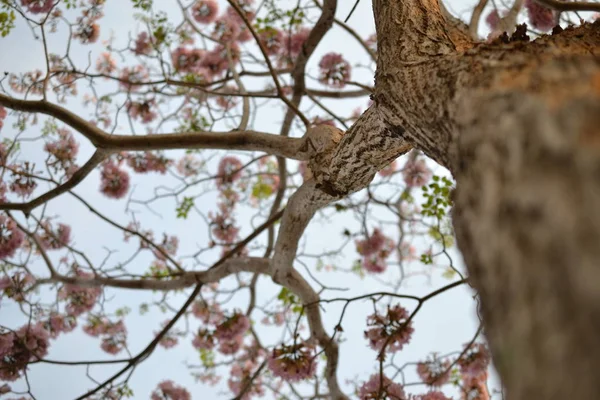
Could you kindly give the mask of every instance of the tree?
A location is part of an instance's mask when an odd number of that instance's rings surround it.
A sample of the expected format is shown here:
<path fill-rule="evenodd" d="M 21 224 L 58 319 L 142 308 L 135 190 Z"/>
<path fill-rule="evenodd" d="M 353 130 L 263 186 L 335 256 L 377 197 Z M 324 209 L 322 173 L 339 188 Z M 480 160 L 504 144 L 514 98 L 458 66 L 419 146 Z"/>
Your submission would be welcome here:
<path fill-rule="evenodd" d="M 600 201 L 600 68 L 598 64 L 599 22 L 569 25 L 570 11 L 599 11 L 598 3 L 518 0 L 507 9 L 492 8 L 486 19 L 492 31 L 485 42 L 478 37 L 479 22 L 488 0 L 479 1 L 467 26 L 434 0 L 373 0 L 376 35 L 365 40 L 339 17 L 336 0 L 285 5 L 267 0 L 257 6 L 250 0 L 176 2 L 178 19 L 149 0 L 132 0 L 142 31 L 130 38 L 109 38 L 102 53 L 78 60 L 70 53 L 75 46 L 95 44 L 100 38 L 104 1 L 3 0 L 0 27 L 4 37 L 19 24 L 28 24 L 42 47 L 44 70 L 6 74 L 0 99 L 0 119 L 13 122 L 14 135 L 0 147 L 2 171 L 1 240 L 3 301 L 17 302 L 28 320 L 16 330 L 5 327 L 0 335 L 1 377 L 9 382 L 25 377 L 29 364 L 44 361 L 51 339 L 82 324 L 85 332 L 102 340 L 102 350 L 115 355 L 127 347 L 126 308 L 109 311 L 103 306 L 109 290 L 163 291 L 163 299 L 140 309 L 169 308 L 168 296 L 183 289 L 186 299 L 142 351 L 120 361 L 122 368 L 79 398 L 117 398 L 132 394 L 127 384 L 131 372 L 160 346 L 172 347 L 187 333 L 174 327 L 192 315 L 201 320 L 190 335 L 201 356 L 200 380 L 213 381 L 220 362 L 231 365 L 227 384 L 237 399 L 268 395 L 299 397 L 295 383 L 311 381 L 312 397 L 348 399 L 337 374 L 344 315 L 357 301 L 372 300 L 374 307 L 363 336 L 377 353 L 378 372 L 354 385 L 359 398 L 409 398 L 392 357 L 413 337 L 413 318 L 428 300 L 465 283 L 476 289 L 486 338 L 508 399 L 592 399 L 600 397 L 598 340 L 600 221 L 596 208 Z M 419 399 L 444 399 L 437 386 L 455 385 L 461 398 L 487 399 L 488 349 L 475 338 L 451 357 L 434 357 L 417 364 L 418 377 L 431 388 L 420 392 Z M 46 214 L 46 207 L 68 196 L 137 245 L 133 256 L 116 261 L 110 248 L 100 263 L 76 247 L 70 226 Z M 311 268 L 322 268 L 353 242 L 359 257 L 351 273 L 377 275 L 397 265 L 397 276 L 385 291 L 353 297 L 323 297 L 334 289 L 313 279 Z M 188 258 L 177 252 L 181 235 L 156 237 L 136 218 L 135 207 L 167 211 L 164 202 L 176 203 L 176 217 L 207 228 L 211 237 Z M 345 229 L 342 245 L 322 252 L 305 273 L 300 271 L 302 235 L 315 216 L 330 218 L 344 213 L 361 218 L 356 231 Z M 376 66 L 374 87 L 352 80 L 364 66 L 335 51 L 326 52 L 313 70 L 308 65 L 317 47 L 334 25 L 356 39 Z M 277 284 L 276 308 L 266 311 L 266 323 L 286 326 L 284 338 L 274 346 L 263 346 L 253 319 L 261 275 Z M 411 256 L 426 265 L 445 265 L 451 282 L 419 297 L 400 293 Z M 76 191 L 98 172 L 105 202 L 120 202 L 131 222 L 122 223 Z M 254 130 L 253 116 L 274 113 L 266 107 L 284 106 L 278 135 Z M 152 398 L 187 399 L 190 393 L 169 379 L 159 384 Z M 216 298 L 248 288 L 247 310 L 221 308 Z M 451 208 L 454 231 L 469 274 L 464 279 L 452 260 L 453 231 L 447 219 Z M 351 99 L 369 95 L 373 104 L 348 116 L 346 105 L 332 106 L 334 99 Z M 337 324 L 328 333 L 320 307 L 338 302 L 344 305 Z M 131 196 L 134 178 L 142 182 L 146 173 L 155 189 L 144 201 Z M 50 36 L 67 28 L 67 46 L 54 54 Z M 85 164 L 77 165 L 81 136 L 94 147 Z M 87 116 L 75 110 L 78 91 L 86 87 Z M 383 218 L 374 208 L 391 214 L 400 235 L 391 234 Z M 412 243 L 423 250 L 419 255 L 407 238 L 426 233 L 429 243 Z M 432 164 L 424 156 L 449 170 L 454 180 L 441 173 L 432 176 Z M 208 188 L 217 189 L 211 204 L 198 201 Z M 151 254 L 150 268 L 139 269 L 134 260 Z M 254 212 L 243 227 L 235 208 Z M 315 69 L 323 91 L 306 83 Z M 523 6 L 533 31 L 519 22 Z M 223 155 L 216 150 L 239 151 L 248 156 Z M 55 294 L 48 301 L 40 291 L 49 289 Z M 394 160 L 407 153 L 401 170 Z"/>

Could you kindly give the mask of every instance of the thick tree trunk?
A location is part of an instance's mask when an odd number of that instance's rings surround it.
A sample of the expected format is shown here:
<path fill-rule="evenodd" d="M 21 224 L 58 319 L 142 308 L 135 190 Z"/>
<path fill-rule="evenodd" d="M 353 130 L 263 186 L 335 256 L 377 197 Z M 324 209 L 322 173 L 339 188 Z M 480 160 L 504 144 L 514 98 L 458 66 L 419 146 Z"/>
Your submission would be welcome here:
<path fill-rule="evenodd" d="M 368 130 L 359 123 L 347 132 L 334 155 L 324 187 L 333 186 L 337 194 L 357 189 L 339 177 L 352 176 L 362 159 L 363 169 L 378 163 L 362 154 L 384 137 L 398 148 L 408 142 L 450 169 L 456 178 L 454 222 L 458 243 L 466 261 L 471 282 L 480 295 L 485 331 L 509 400 L 600 399 L 600 252 L 600 131 L 600 23 L 586 25 L 528 42 L 522 26 L 508 43 L 474 44 L 463 32 L 446 25 L 435 0 L 375 1 L 374 5 L 378 37 L 378 67 L 374 97 L 375 104 L 364 120 L 380 128 Z M 373 114 L 384 123 L 373 124 Z"/>

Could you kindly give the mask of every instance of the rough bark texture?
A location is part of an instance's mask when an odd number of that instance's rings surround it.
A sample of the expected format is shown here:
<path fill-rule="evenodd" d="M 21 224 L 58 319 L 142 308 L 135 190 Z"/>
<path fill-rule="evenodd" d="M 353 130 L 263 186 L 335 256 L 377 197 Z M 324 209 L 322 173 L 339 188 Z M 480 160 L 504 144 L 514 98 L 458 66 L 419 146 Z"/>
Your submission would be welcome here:
<path fill-rule="evenodd" d="M 600 216 L 596 209 L 600 204 L 600 69 L 597 58 L 600 44 L 600 24 L 588 25 L 529 42 L 522 29 L 506 40 L 490 44 L 470 44 L 459 30 L 453 33 L 441 23 L 438 6 L 430 0 L 416 0 L 408 2 L 376 1 L 374 6 L 380 40 L 377 79 L 375 90 L 376 107 L 387 125 L 401 134 L 405 140 L 450 169 L 457 180 L 454 220 L 459 245 L 465 259 L 473 285 L 480 295 L 486 334 L 509 399 L 600 399 L 600 381 L 596 377 L 600 366 L 600 343 L 597 337 L 600 326 Z"/>

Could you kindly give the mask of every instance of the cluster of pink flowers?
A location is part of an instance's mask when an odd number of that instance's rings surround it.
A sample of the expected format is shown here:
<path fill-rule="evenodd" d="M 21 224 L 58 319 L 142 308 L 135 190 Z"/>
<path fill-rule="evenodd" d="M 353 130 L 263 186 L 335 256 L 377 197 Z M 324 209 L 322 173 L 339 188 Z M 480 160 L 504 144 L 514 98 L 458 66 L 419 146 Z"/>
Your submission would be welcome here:
<path fill-rule="evenodd" d="M 529 21 L 533 27 L 542 31 L 548 31 L 553 28 L 556 24 L 555 15 L 552 9 L 548 8 L 534 0 L 525 0 L 525 7 L 527 10 Z"/>
<path fill-rule="evenodd" d="M 132 168 L 135 172 L 140 173 L 157 172 L 161 174 L 165 174 L 169 165 L 171 165 L 172 161 L 161 154 L 146 151 L 142 153 L 130 153 L 125 156 L 128 166 Z"/>
<path fill-rule="evenodd" d="M 96 69 L 102 74 L 110 75 L 117 70 L 117 64 L 115 59 L 110 52 L 103 52 L 99 57 L 96 63 Z"/>
<path fill-rule="evenodd" d="M 377 399 L 392 400 L 408 400 L 408 399 L 401 385 L 392 382 L 389 378 L 384 375 L 383 377 L 379 374 L 373 374 L 368 381 L 367 381 L 360 387 L 358 395 L 361 400 L 373 400 Z"/>
<path fill-rule="evenodd" d="M 117 354 L 124 349 L 126 345 L 127 335 L 127 331 L 122 319 L 116 322 L 111 322 L 108 318 L 91 316 L 88 320 L 87 324 L 83 327 L 84 332 L 94 337 L 102 337 L 101 349 L 110 354 Z"/>
<path fill-rule="evenodd" d="M 178 173 L 185 177 L 189 177 L 194 176 L 198 174 L 204 163 L 192 154 L 186 154 L 177 162 L 176 167 Z"/>
<path fill-rule="evenodd" d="M 393 175 L 396 170 L 397 164 L 397 163 L 395 160 L 378 172 L 380 176 L 385 177 L 387 177 Z"/>
<path fill-rule="evenodd" d="M 308 345 L 304 342 L 300 342 L 289 346 L 284 345 L 274 348 L 268 360 L 268 366 L 274 376 L 279 377 L 288 382 L 298 382 L 309 378 L 315 375 L 316 369 L 316 365 L 314 351 L 314 347 Z"/>
<path fill-rule="evenodd" d="M 462 376 L 463 383 L 461 389 L 461 400 L 491 400 L 488 392 L 486 383 L 487 379 L 487 373 L 484 374 L 477 377 Z"/>
<path fill-rule="evenodd" d="M 47 355 L 48 351 L 50 336 L 40 323 L 33 325 L 26 325 L 14 332 L 10 332 L 0 333 L 0 380 L 5 381 L 14 381 L 18 379 L 25 370 L 29 362 L 38 360 Z"/>
<path fill-rule="evenodd" d="M 393 240 L 387 237 L 377 228 L 375 228 L 372 235 L 365 240 L 359 240 L 355 241 L 357 252 L 363 256 L 362 265 L 368 271 L 374 273 L 380 273 L 385 271 L 387 267 L 386 259 L 392 252 L 394 248 L 394 244 Z"/>
<path fill-rule="evenodd" d="M 438 358 L 436 354 L 434 354 L 425 361 L 417 363 L 417 372 L 421 380 L 427 385 L 437 387 L 444 385 L 449 381 L 451 372 L 449 368 L 451 364 L 448 360 L 444 361 Z"/>
<path fill-rule="evenodd" d="M 172 62 L 174 67 L 176 71 L 181 72 L 195 72 L 202 68 L 201 62 L 205 54 L 205 51 L 201 49 L 191 49 L 183 47 L 177 47 L 171 54 Z"/>
<path fill-rule="evenodd" d="M 46 143 L 44 149 L 54 157 L 48 164 L 56 169 L 60 168 L 66 171 L 73 171 L 73 168 L 77 168 L 75 164 L 76 157 L 79 149 L 79 145 L 76 141 L 71 132 L 66 129 L 58 129 L 58 139 L 54 141 Z"/>
<path fill-rule="evenodd" d="M 25 299 L 24 295 L 26 291 L 30 289 L 35 282 L 34 277 L 28 273 L 17 272 L 11 276 L 12 277 L 7 276 L 0 278 L 0 292 L 17 302 L 23 301 Z"/>
<path fill-rule="evenodd" d="M 163 335 L 158 344 L 165 348 L 165 349 L 169 349 L 175 347 L 179 342 L 179 340 L 177 336 L 178 334 L 172 330 L 172 328 L 169 330 Z M 170 321 L 171 320 L 167 320 L 162 323 L 162 328 L 164 328 Z M 162 330 L 160 331 L 154 331 L 155 335 L 158 335 Z"/>
<path fill-rule="evenodd" d="M 54 4 L 54 0 L 21 0 L 21 5 L 27 9 L 27 11 L 33 14 L 48 13 L 52 8 Z"/>
<path fill-rule="evenodd" d="M 276 326 L 281 326 L 285 323 L 286 319 L 286 317 L 285 312 L 276 312 L 272 315 L 270 316 L 266 316 L 260 321 L 265 325 L 269 325 L 273 324 Z"/>
<path fill-rule="evenodd" d="M 421 160 L 411 160 L 407 161 L 403 168 L 402 172 L 406 185 L 410 187 L 420 187 L 428 183 L 432 176 L 432 172 L 427 166 L 425 160 L 419 159 Z"/>
<path fill-rule="evenodd" d="M 33 192 L 37 186 L 37 182 L 33 179 L 34 171 L 34 166 L 28 162 L 24 162 L 23 164 L 11 165 L 12 173 L 12 180 L 9 186 L 10 190 L 14 193 L 23 198 L 29 197 Z"/>
<path fill-rule="evenodd" d="M 217 0 L 198 0 L 191 6 L 191 15 L 194 20 L 199 23 L 208 24 L 212 22 L 217 18 L 218 11 L 219 9 Z"/>
<path fill-rule="evenodd" d="M 0 106 L 0 130 L 2 129 L 3 125 L 3 121 L 6 117 L 7 116 L 7 112 L 5 108 L 2 106 Z"/>
<path fill-rule="evenodd" d="M 218 340 L 223 341 L 229 341 L 243 336 L 250 326 L 249 319 L 245 315 L 238 311 L 236 311 L 231 317 L 227 318 L 220 324 L 216 328 L 214 335 Z"/>
<path fill-rule="evenodd" d="M 98 287 L 90 287 L 80 286 L 73 284 L 65 284 L 59 291 L 58 295 L 59 299 L 68 301 L 66 308 L 67 314 L 75 317 L 91 310 L 95 305 L 102 292 L 102 289 Z M 93 274 L 85 272 L 78 268 L 76 268 L 74 272 L 78 278 L 89 279 L 93 279 Z"/>
<path fill-rule="evenodd" d="M 149 123 L 153 121 L 157 118 L 158 114 L 152 109 L 156 106 L 155 99 L 150 99 L 145 101 L 139 102 L 128 102 L 127 107 L 127 111 L 131 118 L 135 120 L 140 119 L 142 123 Z"/>
<path fill-rule="evenodd" d="M 73 331 L 77 325 L 77 320 L 75 317 L 68 315 L 63 315 L 52 311 L 47 320 L 42 321 L 43 326 L 49 334 L 51 338 L 55 339 L 59 334 L 63 333 L 67 333 Z"/>
<path fill-rule="evenodd" d="M 147 69 L 142 65 L 137 65 L 131 68 L 126 67 L 121 70 L 121 73 L 119 78 L 120 82 L 120 87 L 124 90 L 129 91 L 133 91 L 138 90 L 140 86 L 139 84 L 148 78 L 149 74 Z"/>
<path fill-rule="evenodd" d="M 283 48 L 285 39 L 283 33 L 279 30 L 275 28 L 269 27 L 259 32 L 259 38 L 264 48 L 267 55 L 272 56 L 277 55 Z"/>
<path fill-rule="evenodd" d="M 308 28 L 300 28 L 297 32 L 293 33 L 284 39 L 284 49 L 283 59 L 279 62 L 291 62 L 299 55 L 301 51 L 305 41 L 307 40 L 311 30 Z"/>
<path fill-rule="evenodd" d="M 151 400 L 191 400 L 191 395 L 184 387 L 176 385 L 173 381 L 167 380 L 159 383 L 158 387 L 151 395 Z"/>
<path fill-rule="evenodd" d="M 133 51 L 137 55 L 147 55 L 151 53 L 153 44 L 152 38 L 148 34 L 147 32 L 142 32 L 138 34 L 138 35 L 135 41 L 135 45 Z"/>
<path fill-rule="evenodd" d="M 252 360 L 247 360 L 242 363 L 237 363 L 232 366 L 230 373 L 230 377 L 228 381 L 228 386 L 234 395 L 238 395 L 249 385 L 251 385 L 240 399 L 243 400 L 248 400 L 257 395 L 261 399 L 264 395 L 264 389 L 262 383 L 262 378 L 259 376 L 254 379 L 252 379 L 255 373 L 257 366 L 256 362 Z"/>
<path fill-rule="evenodd" d="M 477 343 L 470 347 L 458 361 L 458 363 L 462 375 L 467 377 L 476 378 L 487 373 L 487 368 L 491 360 L 491 355 L 485 344 L 481 343 Z"/>
<path fill-rule="evenodd" d="M 103 163 L 101 173 L 101 182 L 100 191 L 106 196 L 110 198 L 119 199 L 125 196 L 129 190 L 130 182 L 130 178 L 127 172 L 120 168 L 120 163 L 116 164 L 113 160 L 109 160 Z"/>
<path fill-rule="evenodd" d="M 215 214 L 210 212 L 208 216 L 212 226 L 212 234 L 219 240 L 226 243 L 232 243 L 237 237 L 240 229 L 234 225 L 235 219 L 233 215 L 233 206 L 228 202 L 220 202 L 218 205 L 220 210 Z"/>
<path fill-rule="evenodd" d="M 198 300 L 193 303 L 191 312 L 196 318 L 200 319 L 203 323 L 208 324 L 218 324 L 223 321 L 224 316 L 218 304 L 216 303 L 208 303 L 202 300 Z"/>
<path fill-rule="evenodd" d="M 9 85 L 13 91 L 19 93 L 23 93 L 27 91 L 30 94 L 42 94 L 44 89 L 43 84 L 43 74 L 40 70 L 36 70 L 32 72 L 27 72 L 19 75 L 11 74 L 9 78 Z"/>
<path fill-rule="evenodd" d="M 23 242 L 24 238 L 24 234 L 18 227 L 15 221 L 6 215 L 0 213 L 0 259 L 12 257 Z"/>
<path fill-rule="evenodd" d="M 93 19 L 80 17 L 77 21 L 77 27 L 74 33 L 73 32 L 73 37 L 79 39 L 81 43 L 86 44 L 95 43 L 98 39 L 100 35 L 100 25 Z"/>
<path fill-rule="evenodd" d="M 41 223 L 41 232 L 37 237 L 42 247 L 46 250 L 57 250 L 62 248 L 69 244 L 70 240 L 71 230 L 71 226 L 61 223 L 59 223 L 55 228 L 51 225 L 50 220 L 46 220 Z"/>
<path fill-rule="evenodd" d="M 200 328 L 197 332 L 192 341 L 193 347 L 197 349 L 205 349 L 210 350 L 214 348 L 215 344 L 215 339 L 213 335 L 206 329 Z"/>
<path fill-rule="evenodd" d="M 331 52 L 324 55 L 319 63 L 320 73 L 319 81 L 324 85 L 336 88 L 343 88 L 348 80 L 350 79 L 351 67 L 349 63 L 343 58 L 341 54 L 333 52 Z"/>
<path fill-rule="evenodd" d="M 364 332 L 365 338 L 367 338 L 371 348 L 378 351 L 382 350 L 385 345 L 386 352 L 396 352 L 402 349 L 404 345 L 409 342 L 414 331 L 411 320 L 407 325 L 409 314 L 406 309 L 398 305 L 389 307 L 385 316 L 380 315 L 377 313 L 370 315 L 367 320 L 367 325 L 372 327 Z"/>
<path fill-rule="evenodd" d="M 488 15 L 485 19 L 486 22 L 492 31 L 496 30 L 497 26 L 500 21 L 500 16 L 497 10 L 493 9 Z"/>
<path fill-rule="evenodd" d="M 453 399 L 449 398 L 443 393 L 439 391 L 431 391 L 427 393 L 411 397 L 411 399 L 409 400 L 451 400 Z"/>

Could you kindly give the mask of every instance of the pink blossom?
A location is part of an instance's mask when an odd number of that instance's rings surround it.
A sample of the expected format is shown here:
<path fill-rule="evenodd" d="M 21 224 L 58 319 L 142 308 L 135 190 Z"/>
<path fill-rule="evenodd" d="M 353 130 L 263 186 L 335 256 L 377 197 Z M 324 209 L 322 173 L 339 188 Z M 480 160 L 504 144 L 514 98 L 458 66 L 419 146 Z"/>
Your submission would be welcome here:
<path fill-rule="evenodd" d="M 15 272 L 11 277 L 5 276 L 7 277 L 0 278 L 0 290 L 8 297 L 13 299 L 14 301 L 19 302 L 25 300 L 25 294 L 32 286 L 35 282 L 35 278 L 28 273 L 20 272 Z"/>
<path fill-rule="evenodd" d="M 316 369 L 316 365 L 314 352 L 314 348 L 302 342 L 288 346 L 284 345 L 274 348 L 268 360 L 268 367 L 274 375 L 281 378 L 287 382 L 298 382 L 309 378 L 315 375 Z"/>
<path fill-rule="evenodd" d="M 245 17 L 251 22 L 254 20 L 256 14 L 252 7 L 254 0 L 236 0 L 234 1 L 242 12 Z M 227 8 L 226 13 L 229 17 L 234 18 L 239 24 L 244 24 L 243 19 L 239 15 L 236 9 L 231 6 Z"/>
<path fill-rule="evenodd" d="M 103 317 L 102 318 L 93 316 L 88 319 L 88 323 L 83 328 L 84 332 L 92 336 L 102 338 L 101 345 L 101 349 L 110 354 L 117 354 L 125 348 L 127 336 L 127 331 L 125 326 L 123 320 L 113 322 Z"/>
<path fill-rule="evenodd" d="M 449 381 L 451 371 L 449 370 L 450 362 L 441 360 L 434 354 L 425 361 L 417 363 L 417 372 L 421 380 L 427 385 L 437 387 L 444 385 Z"/>
<path fill-rule="evenodd" d="M 375 228 L 372 233 L 367 239 L 363 240 L 355 240 L 356 249 L 358 253 L 364 256 L 369 256 L 379 254 L 381 258 L 385 258 L 393 251 L 394 245 L 393 240 L 384 235 L 379 228 Z"/>
<path fill-rule="evenodd" d="M 204 329 L 199 329 L 197 333 L 192 340 L 192 344 L 194 348 L 199 349 L 205 349 L 210 350 L 214 348 L 215 344 L 215 340 L 208 330 Z"/>
<path fill-rule="evenodd" d="M 289 36 L 284 40 L 286 56 L 290 56 L 295 59 L 302 49 L 303 44 L 307 40 L 309 35 L 311 31 L 309 28 L 301 28 L 298 32 L 294 33 L 290 36 Z"/>
<path fill-rule="evenodd" d="M 33 165 L 28 162 L 24 162 L 23 164 L 19 165 L 11 165 L 12 181 L 9 187 L 11 191 L 21 197 L 26 198 L 30 196 L 33 192 L 37 186 L 37 182 L 34 180 L 33 176 L 34 174 Z"/>
<path fill-rule="evenodd" d="M 465 378 L 463 375 L 463 383 L 461 392 L 461 400 L 491 400 L 487 388 L 486 384 L 487 376 L 487 372 L 477 377 L 469 377 Z"/>
<path fill-rule="evenodd" d="M 390 163 L 390 164 L 379 171 L 379 175 L 383 177 L 387 177 L 393 175 L 396 170 L 397 164 L 395 160 Z"/>
<path fill-rule="evenodd" d="M 74 165 L 76 157 L 78 153 L 79 145 L 74 138 L 70 131 L 66 129 L 59 129 L 58 134 L 59 138 L 55 141 L 46 143 L 44 149 L 53 156 L 54 160 L 50 161 L 49 166 L 60 167 L 65 170 Z"/>
<path fill-rule="evenodd" d="M 102 289 L 98 287 L 90 287 L 80 286 L 73 284 L 65 284 L 59 291 L 58 295 L 59 299 L 69 301 L 66 307 L 67 315 L 78 316 L 92 309 L 95 305 L 102 292 Z M 75 269 L 75 274 L 78 278 L 89 279 L 93 279 L 93 274 L 85 272 L 79 269 Z"/>
<path fill-rule="evenodd" d="M 182 47 L 178 47 L 171 53 L 171 57 L 173 65 L 176 71 L 181 72 L 193 72 L 197 70 L 201 67 L 201 61 L 205 55 L 205 51 L 201 49 L 191 49 Z"/>
<path fill-rule="evenodd" d="M 97 41 L 100 35 L 100 28 L 99 24 L 95 23 L 93 19 L 89 19 L 79 18 L 77 28 L 73 34 L 73 37 L 77 38 L 84 44 L 88 44 L 93 43 Z"/>
<path fill-rule="evenodd" d="M 15 221 L 7 216 L 0 213 L 0 259 L 4 259 L 12 257 L 23 242 L 24 234 L 18 227 Z"/>
<path fill-rule="evenodd" d="M 169 349 L 175 347 L 178 343 L 178 339 L 175 333 L 172 333 L 171 330 L 170 330 L 165 333 L 161 339 L 160 338 L 159 345 L 160 345 L 166 349 Z M 167 320 L 162 323 L 162 328 L 163 328 L 169 324 L 170 320 Z M 163 330 L 155 332 L 155 335 L 157 335 Z"/>
<path fill-rule="evenodd" d="M 403 168 L 402 172 L 406 185 L 410 187 L 420 187 L 428 183 L 432 175 L 432 171 L 428 167 L 423 159 L 414 161 L 412 160 L 407 161 Z"/>
<path fill-rule="evenodd" d="M 409 400 L 402 387 L 398 384 L 393 383 L 390 379 L 385 376 L 381 377 L 381 374 L 373 374 L 368 381 L 365 382 L 360 388 L 358 393 L 360 400 L 386 399 L 391 400 Z"/>
<path fill-rule="evenodd" d="M 192 314 L 206 324 L 218 324 L 222 322 L 223 318 L 223 314 L 218 304 L 214 303 L 207 303 L 202 300 L 198 300 L 193 303 L 192 308 Z"/>
<path fill-rule="evenodd" d="M 248 360 L 242 363 L 237 363 L 232 366 L 230 373 L 230 378 L 228 381 L 228 385 L 233 394 L 237 396 L 245 389 L 247 385 L 251 385 L 241 398 L 241 400 L 248 400 L 255 396 L 261 399 L 264 395 L 264 389 L 262 383 L 262 378 L 260 375 L 254 379 L 253 379 L 257 366 L 255 362 Z"/>
<path fill-rule="evenodd" d="M 21 5 L 27 8 L 27 10 L 33 14 L 48 13 L 52 8 L 55 0 L 21 0 Z"/>
<path fill-rule="evenodd" d="M 362 266 L 368 271 L 372 273 L 380 273 L 384 272 L 387 268 L 387 264 L 385 260 L 377 255 L 372 256 L 365 256 L 363 259 Z"/>
<path fill-rule="evenodd" d="M 53 227 L 52 227 L 49 220 L 47 220 L 41 223 L 42 227 L 41 232 L 42 232 L 38 237 L 40 243 L 42 247 L 46 250 L 57 250 L 62 248 L 69 244 L 70 240 L 71 227 L 65 224 L 59 223 L 55 230 Z"/>
<path fill-rule="evenodd" d="M 152 39 L 147 32 L 140 32 L 138 36 L 135 41 L 135 46 L 133 52 L 137 55 L 149 55 L 152 50 Z"/>
<path fill-rule="evenodd" d="M 237 237 L 240 229 L 234 225 L 235 221 L 229 210 L 225 211 L 222 210 L 218 213 L 214 215 L 211 211 L 208 216 L 211 222 L 212 229 L 211 231 L 214 236 L 219 240 L 226 243 L 232 243 Z"/>
<path fill-rule="evenodd" d="M 41 70 L 36 70 L 36 71 L 24 73 L 19 75 L 11 74 L 9 78 L 9 85 L 14 92 L 23 93 L 27 91 L 30 94 L 42 94 L 44 90 L 42 74 Z"/>
<path fill-rule="evenodd" d="M 497 28 L 498 24 L 500 21 L 500 14 L 499 16 L 497 9 L 493 9 L 488 15 L 485 19 L 485 20 L 487 24 L 490 28 L 491 30 L 495 30 Z"/>
<path fill-rule="evenodd" d="M 164 175 L 167 171 L 168 166 L 173 162 L 159 153 L 147 152 L 141 153 L 137 153 L 129 154 L 126 155 L 127 163 L 134 171 L 138 173 L 157 172 Z"/>
<path fill-rule="evenodd" d="M 431 391 L 425 394 L 419 395 L 418 395 L 410 399 L 413 400 L 452 400 L 452 399 L 445 396 L 445 394 L 439 391 Z"/>
<path fill-rule="evenodd" d="M 125 90 L 130 91 L 134 91 L 138 90 L 140 86 L 139 83 L 142 83 L 149 75 L 147 69 L 142 65 L 137 65 L 131 68 L 126 67 L 121 70 L 120 78 L 120 87 Z"/>
<path fill-rule="evenodd" d="M 7 112 L 5 108 L 2 106 L 0 106 L 0 130 L 3 126 L 3 121 L 6 117 L 7 116 Z M 2 165 L 4 164 L 3 162 Z M 3 144 L 2 146 L 4 146 Z"/>
<path fill-rule="evenodd" d="M 217 180 L 217 186 L 220 187 L 230 185 L 236 181 L 241 177 L 241 173 L 242 163 L 237 157 L 231 156 L 227 156 L 222 158 L 220 162 L 218 167 Z"/>
<path fill-rule="evenodd" d="M 218 12 L 218 2 L 215 0 L 198 0 L 191 6 L 191 14 L 193 19 L 199 23 L 208 24 L 212 22 L 216 19 Z"/>
<path fill-rule="evenodd" d="M 52 312 L 47 320 L 43 322 L 43 326 L 49 333 L 50 337 L 54 339 L 62 333 L 67 333 L 73 331 L 77 325 L 77 319 L 72 316 L 67 315 L 63 315 L 58 313 Z"/>
<path fill-rule="evenodd" d="M 476 378 L 486 373 L 487 368 L 491 360 L 491 355 L 485 344 L 481 343 L 477 343 L 470 347 L 462 357 L 458 360 L 458 364 L 463 375 L 472 378 Z"/>
<path fill-rule="evenodd" d="M 187 154 L 177 162 L 176 168 L 179 173 L 185 177 L 189 177 L 197 175 L 200 171 L 203 165 L 203 162 L 191 154 Z"/>
<path fill-rule="evenodd" d="M 14 381 L 20 378 L 21 373 L 25 371 L 28 363 L 43 358 L 48 353 L 49 341 L 49 333 L 39 324 L 33 325 L 26 325 L 22 327 L 15 332 L 9 332 L 0 334 L 0 380 L 5 381 Z"/>
<path fill-rule="evenodd" d="M 239 351 L 242 346 L 243 340 L 243 336 L 237 336 L 231 339 L 221 340 L 220 339 L 218 351 L 222 354 L 225 355 L 234 355 Z"/>
<path fill-rule="evenodd" d="M 200 66 L 210 73 L 211 79 L 222 74 L 222 73 L 228 69 L 229 65 L 228 60 L 226 54 L 224 58 L 221 49 L 214 49 L 213 51 L 207 52 L 203 58 L 200 62 Z"/>
<path fill-rule="evenodd" d="M 250 325 L 248 318 L 242 313 L 236 311 L 233 315 L 217 326 L 215 331 L 214 336 L 221 341 L 225 341 L 233 339 L 239 336 L 243 336 L 245 332 L 249 329 Z"/>
<path fill-rule="evenodd" d="M 387 352 L 396 352 L 402 349 L 404 345 L 410 341 L 413 332 L 412 321 L 407 324 L 409 314 L 406 309 L 398 305 L 387 308 L 387 314 L 383 316 L 376 313 L 369 316 L 367 320 L 367 325 L 372 327 L 364 332 L 365 336 L 369 341 L 370 347 L 375 350 L 381 351 L 385 344 Z"/>
<path fill-rule="evenodd" d="M 151 400 L 191 400 L 191 395 L 184 387 L 175 385 L 173 381 L 167 380 L 159 383 L 158 387 L 151 395 Z"/>
<path fill-rule="evenodd" d="M 130 178 L 128 173 L 120 168 L 118 164 L 110 160 L 103 163 L 101 174 L 101 182 L 100 191 L 106 196 L 110 198 L 119 199 L 125 196 L 129 190 L 130 182 Z"/>
<path fill-rule="evenodd" d="M 216 100 L 217 105 L 225 110 L 229 110 L 236 106 L 238 103 L 238 98 L 230 96 L 218 96 Z M 233 87 L 229 86 L 225 88 L 224 92 L 234 93 L 237 92 L 237 89 Z"/>
<path fill-rule="evenodd" d="M 98 59 L 96 65 L 96 69 L 102 74 L 109 75 L 116 71 L 117 67 L 116 61 L 112 55 L 108 52 L 103 52 Z"/>
<path fill-rule="evenodd" d="M 154 98 L 146 101 L 140 102 L 127 102 L 127 110 L 130 116 L 136 121 L 139 117 L 142 123 L 149 123 L 156 119 L 158 115 L 153 109 L 156 105 Z"/>
<path fill-rule="evenodd" d="M 325 85 L 336 88 L 343 88 L 348 80 L 350 79 L 351 69 L 350 64 L 338 53 L 331 52 L 324 55 L 319 63 L 320 73 L 319 81 Z"/>
<path fill-rule="evenodd" d="M 216 20 L 214 26 L 212 36 L 215 39 L 223 43 L 232 42 L 236 40 L 239 36 L 241 32 L 241 28 L 240 24 L 233 20 L 232 18 L 225 15 Z"/>
<path fill-rule="evenodd" d="M 284 36 L 282 32 L 275 28 L 269 27 L 259 32 L 259 37 L 260 41 L 264 48 L 267 55 L 272 56 L 276 55 L 280 52 L 284 45 Z"/>
<path fill-rule="evenodd" d="M 548 31 L 553 28 L 556 24 L 555 17 L 553 10 L 539 3 L 534 0 L 525 0 L 525 7 L 527 10 L 529 21 L 533 27 L 542 31 Z"/>

